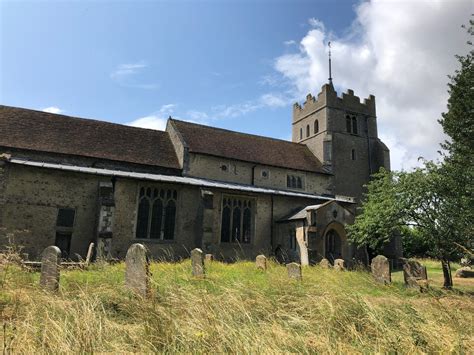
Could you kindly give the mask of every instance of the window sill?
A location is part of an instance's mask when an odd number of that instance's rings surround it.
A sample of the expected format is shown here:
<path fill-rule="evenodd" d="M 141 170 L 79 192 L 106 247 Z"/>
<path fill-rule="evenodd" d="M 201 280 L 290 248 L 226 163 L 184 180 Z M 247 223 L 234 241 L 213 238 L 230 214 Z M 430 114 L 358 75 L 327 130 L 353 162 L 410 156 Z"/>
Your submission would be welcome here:
<path fill-rule="evenodd" d="M 151 239 L 135 238 L 134 241 L 139 242 L 153 244 L 174 244 L 177 242 L 174 240 L 169 240 Z"/>

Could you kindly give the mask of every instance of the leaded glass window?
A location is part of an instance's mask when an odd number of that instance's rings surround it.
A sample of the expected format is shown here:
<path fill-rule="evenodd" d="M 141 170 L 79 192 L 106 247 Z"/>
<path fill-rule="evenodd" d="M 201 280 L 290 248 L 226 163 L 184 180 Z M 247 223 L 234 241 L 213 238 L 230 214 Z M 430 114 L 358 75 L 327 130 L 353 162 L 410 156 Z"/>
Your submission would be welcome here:
<path fill-rule="evenodd" d="M 223 200 L 221 224 L 221 242 L 246 243 L 251 243 L 252 233 L 254 207 L 254 201 L 246 198 L 232 197 L 225 196 Z"/>
<path fill-rule="evenodd" d="M 139 193 L 136 230 L 136 238 L 141 239 L 166 240 L 173 240 L 175 232 L 176 209 L 177 191 L 172 189 L 148 187 L 141 187 Z"/>

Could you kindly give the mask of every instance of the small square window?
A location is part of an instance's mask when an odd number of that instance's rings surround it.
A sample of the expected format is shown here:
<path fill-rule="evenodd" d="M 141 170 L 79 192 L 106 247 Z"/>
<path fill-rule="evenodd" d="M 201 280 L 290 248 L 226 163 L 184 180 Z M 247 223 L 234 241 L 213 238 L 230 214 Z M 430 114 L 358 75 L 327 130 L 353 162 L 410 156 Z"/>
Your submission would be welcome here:
<path fill-rule="evenodd" d="M 58 210 L 57 221 L 56 226 L 59 227 L 72 228 L 74 224 L 75 215 L 75 211 L 74 209 L 66 208 L 61 208 Z"/>

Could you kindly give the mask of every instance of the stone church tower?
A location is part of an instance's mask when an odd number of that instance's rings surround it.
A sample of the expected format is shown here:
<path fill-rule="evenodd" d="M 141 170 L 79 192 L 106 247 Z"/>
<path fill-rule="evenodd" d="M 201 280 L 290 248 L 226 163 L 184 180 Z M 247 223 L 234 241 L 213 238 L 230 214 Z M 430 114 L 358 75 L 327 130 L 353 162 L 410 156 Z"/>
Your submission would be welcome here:
<path fill-rule="evenodd" d="M 306 145 L 333 175 L 333 190 L 335 194 L 355 197 L 358 203 L 364 191 L 363 185 L 367 183 L 371 174 L 376 172 L 382 167 L 390 169 L 389 150 L 378 137 L 376 115 L 375 97 L 371 95 L 361 103 L 359 97 L 355 96 L 352 89 L 338 97 L 331 82 L 324 85 L 316 98 L 309 93 L 303 105 L 295 103 L 293 108 L 292 141 Z"/>

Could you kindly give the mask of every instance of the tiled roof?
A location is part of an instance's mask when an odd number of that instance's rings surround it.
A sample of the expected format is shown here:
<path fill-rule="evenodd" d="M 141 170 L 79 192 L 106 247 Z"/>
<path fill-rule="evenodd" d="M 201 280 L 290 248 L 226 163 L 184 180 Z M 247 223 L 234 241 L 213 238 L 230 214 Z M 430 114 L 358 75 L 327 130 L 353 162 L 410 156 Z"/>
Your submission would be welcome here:
<path fill-rule="evenodd" d="M 266 165 L 305 171 L 325 173 L 321 163 L 312 153 L 306 145 L 271 138 L 248 134 L 216 128 L 172 119 L 171 121 L 180 133 L 188 147 L 190 152 L 198 153 Z"/>
<path fill-rule="evenodd" d="M 4 106 L 0 105 L 0 146 L 21 149 L 89 157 L 137 164 L 179 169 L 179 164 L 171 141 L 167 132 L 132 127 L 100 121 L 73 117 L 20 108 Z"/>

